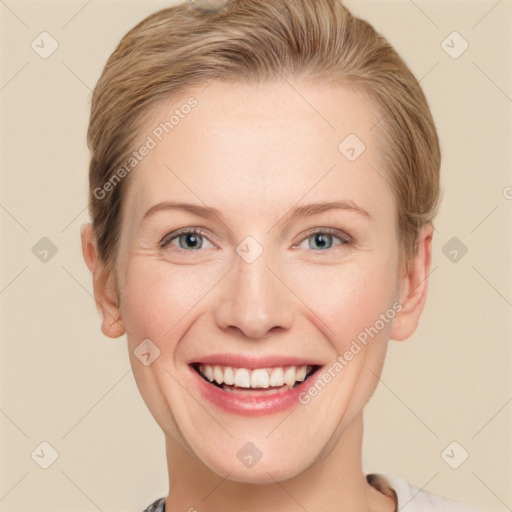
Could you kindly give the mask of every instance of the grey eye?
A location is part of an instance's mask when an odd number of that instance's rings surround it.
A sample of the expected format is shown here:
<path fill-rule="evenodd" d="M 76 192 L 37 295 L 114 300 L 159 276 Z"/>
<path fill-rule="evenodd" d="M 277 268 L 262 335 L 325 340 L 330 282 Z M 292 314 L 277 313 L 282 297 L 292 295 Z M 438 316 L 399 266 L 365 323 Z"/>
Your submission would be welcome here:
<path fill-rule="evenodd" d="M 203 236 L 193 233 L 185 233 L 187 234 L 182 234 L 178 236 L 179 244 L 180 248 L 185 249 L 197 250 L 201 248 L 203 244 Z"/>
<path fill-rule="evenodd" d="M 334 236 L 330 234 L 320 233 L 316 233 L 308 237 L 309 243 L 309 247 L 313 249 L 327 249 L 333 246 L 333 240 Z"/>

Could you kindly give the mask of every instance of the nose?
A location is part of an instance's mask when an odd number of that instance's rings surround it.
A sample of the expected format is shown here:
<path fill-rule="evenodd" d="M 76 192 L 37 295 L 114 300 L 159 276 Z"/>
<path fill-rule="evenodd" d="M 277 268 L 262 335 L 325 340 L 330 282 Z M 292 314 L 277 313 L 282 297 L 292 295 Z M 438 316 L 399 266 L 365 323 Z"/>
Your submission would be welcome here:
<path fill-rule="evenodd" d="M 278 272 L 267 267 L 266 259 L 262 255 L 255 262 L 247 263 L 241 258 L 237 258 L 234 267 L 225 278 L 220 300 L 215 311 L 215 319 L 219 327 L 224 330 L 235 330 L 241 332 L 246 338 L 257 339 L 262 338 L 272 330 L 286 330 L 291 327 L 294 315 L 293 304 L 293 295 L 281 279 Z"/>

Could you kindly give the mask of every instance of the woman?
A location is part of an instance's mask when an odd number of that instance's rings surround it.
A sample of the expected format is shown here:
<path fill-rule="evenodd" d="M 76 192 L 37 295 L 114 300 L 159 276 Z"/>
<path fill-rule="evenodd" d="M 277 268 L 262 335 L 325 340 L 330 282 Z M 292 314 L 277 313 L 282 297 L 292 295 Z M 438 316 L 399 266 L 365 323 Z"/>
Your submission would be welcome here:
<path fill-rule="evenodd" d="M 127 334 L 133 373 L 142 396 L 165 435 L 170 494 L 152 504 L 147 510 L 360 511 L 435 510 L 466 511 L 470 508 L 413 487 L 399 477 L 363 474 L 361 458 L 364 408 L 374 391 L 383 366 L 388 340 L 405 340 L 415 331 L 426 299 L 435 215 L 439 196 L 440 151 L 436 131 L 423 91 L 401 58 L 368 23 L 355 17 L 337 0 L 243 0 L 198 6 L 194 1 L 154 13 L 131 30 L 111 56 L 94 91 L 88 138 L 90 150 L 90 210 L 92 222 L 82 228 L 83 254 L 91 271 L 104 334 L 113 338 Z"/>

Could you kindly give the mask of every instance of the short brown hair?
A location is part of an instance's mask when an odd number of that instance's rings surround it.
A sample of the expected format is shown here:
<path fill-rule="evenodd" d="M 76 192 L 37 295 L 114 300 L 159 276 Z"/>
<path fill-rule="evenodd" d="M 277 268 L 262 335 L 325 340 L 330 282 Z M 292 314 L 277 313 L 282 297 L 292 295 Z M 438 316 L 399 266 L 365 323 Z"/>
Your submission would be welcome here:
<path fill-rule="evenodd" d="M 88 143 L 91 154 L 89 174 L 90 186 L 89 206 L 100 257 L 111 269 L 114 264 L 119 235 L 121 205 L 128 180 L 121 180 L 102 198 L 97 193 L 129 158 L 145 117 L 160 103 L 192 87 L 214 80 L 253 84 L 269 83 L 291 78 L 307 79 L 344 84 L 367 95 L 380 118 L 377 127 L 389 182 L 396 194 L 398 206 L 398 228 L 402 263 L 407 263 L 415 253 L 418 230 L 435 216 L 439 195 L 440 149 L 435 126 L 424 94 L 419 84 L 405 63 L 389 43 L 367 22 L 352 15 L 340 0 L 236 0 L 228 10 L 205 14 L 185 2 L 150 15 L 126 34 L 110 57 L 94 90 L 88 134 Z"/>

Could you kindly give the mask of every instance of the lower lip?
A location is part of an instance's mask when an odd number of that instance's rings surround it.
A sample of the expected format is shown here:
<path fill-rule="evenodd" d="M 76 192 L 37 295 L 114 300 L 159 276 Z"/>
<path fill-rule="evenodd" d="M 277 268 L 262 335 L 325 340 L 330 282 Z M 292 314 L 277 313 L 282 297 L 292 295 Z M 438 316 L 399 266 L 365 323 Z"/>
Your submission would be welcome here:
<path fill-rule="evenodd" d="M 260 393 L 254 391 L 252 395 L 240 394 L 235 391 L 226 391 L 214 385 L 207 382 L 198 372 L 191 367 L 189 367 L 194 377 L 195 384 L 198 388 L 200 394 L 207 400 L 216 406 L 228 412 L 235 413 L 241 415 L 252 416 L 276 413 L 300 404 L 299 399 L 299 395 L 310 387 L 320 372 L 317 372 L 299 385 L 291 389 L 270 394 Z"/>

